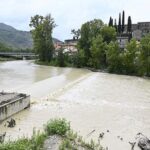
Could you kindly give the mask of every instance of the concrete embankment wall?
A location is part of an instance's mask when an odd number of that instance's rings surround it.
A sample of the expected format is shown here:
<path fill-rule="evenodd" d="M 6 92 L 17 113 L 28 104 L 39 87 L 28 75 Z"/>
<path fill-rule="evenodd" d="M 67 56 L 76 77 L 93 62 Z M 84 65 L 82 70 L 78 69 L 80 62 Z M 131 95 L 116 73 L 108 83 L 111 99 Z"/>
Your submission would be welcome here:
<path fill-rule="evenodd" d="M 29 107 L 30 105 L 30 96 L 25 97 L 23 99 L 23 97 L 9 103 L 7 103 L 3 105 L 0 106 L 0 122 L 1 122 L 14 114 L 24 109 Z"/>

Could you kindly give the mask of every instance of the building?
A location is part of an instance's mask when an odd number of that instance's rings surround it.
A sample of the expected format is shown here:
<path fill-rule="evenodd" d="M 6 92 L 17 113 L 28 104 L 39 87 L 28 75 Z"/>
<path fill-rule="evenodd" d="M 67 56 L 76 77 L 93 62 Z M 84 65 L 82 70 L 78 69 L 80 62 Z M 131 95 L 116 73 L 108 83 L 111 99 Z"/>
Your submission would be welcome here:
<path fill-rule="evenodd" d="M 56 40 L 58 41 L 53 41 L 55 49 L 56 50 L 61 48 L 61 45 L 64 43 L 62 41 Z"/>
<path fill-rule="evenodd" d="M 77 51 L 77 46 L 78 40 L 74 39 L 69 39 L 64 41 L 66 42 L 63 44 L 63 49 L 67 49 L 68 51 L 68 52 L 72 53 L 76 53 Z"/>
<path fill-rule="evenodd" d="M 77 52 L 77 44 L 78 40 L 74 39 L 67 39 L 69 40 L 65 40 L 64 44 L 63 42 L 56 43 L 55 46 L 55 52 L 57 56 L 59 50 L 62 49 L 63 49 L 63 52 L 66 53 L 70 54 L 70 55 Z"/>
<path fill-rule="evenodd" d="M 132 38 L 137 39 L 135 40 L 140 41 L 142 38 L 144 36 L 149 33 L 150 33 L 150 22 L 140 22 L 136 24 L 132 24 L 132 33 L 130 34 L 127 33 L 127 25 L 125 25 L 125 29 L 124 33 L 120 34 L 118 34 L 117 39 L 118 44 L 119 42 L 119 47 L 121 48 L 125 48 L 125 47 L 130 40 Z"/>
<path fill-rule="evenodd" d="M 125 47 L 129 41 L 129 36 L 117 36 L 117 41 L 119 45 L 120 48 L 125 48 Z"/>
<path fill-rule="evenodd" d="M 132 37 L 139 41 L 140 41 L 142 37 L 149 33 L 150 33 L 150 22 L 139 22 L 136 24 L 132 24 Z M 127 25 L 125 25 L 125 32 L 127 32 Z"/>

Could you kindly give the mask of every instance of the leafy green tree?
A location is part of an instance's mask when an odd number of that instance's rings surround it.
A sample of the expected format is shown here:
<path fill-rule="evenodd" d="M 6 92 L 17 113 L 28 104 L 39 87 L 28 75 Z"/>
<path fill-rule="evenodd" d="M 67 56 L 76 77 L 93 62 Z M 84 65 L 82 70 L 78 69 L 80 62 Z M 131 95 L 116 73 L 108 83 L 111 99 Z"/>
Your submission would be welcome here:
<path fill-rule="evenodd" d="M 108 70 L 109 72 L 122 73 L 122 66 L 123 68 L 122 63 L 122 54 L 118 45 L 118 43 L 112 42 L 108 45 L 106 53 L 106 57 L 108 68 Z"/>
<path fill-rule="evenodd" d="M 147 76 L 150 76 L 150 34 L 148 35 L 143 38 L 142 38 L 140 46 L 140 57 L 139 55 L 140 63 L 140 69 L 139 67 L 140 74 Z"/>
<path fill-rule="evenodd" d="M 3 43 L 0 43 L 0 51 L 12 51 L 14 49 L 12 48 L 7 45 Z"/>
<path fill-rule="evenodd" d="M 124 68 L 123 66 L 124 70 L 124 73 L 127 74 L 136 74 L 137 72 L 137 57 L 138 49 L 137 44 L 135 39 L 133 39 L 129 42 L 131 43 L 128 43 L 126 49 L 123 54 L 123 60 Z"/>
<path fill-rule="evenodd" d="M 60 67 L 64 67 L 65 65 L 65 58 L 63 53 L 63 49 L 60 49 L 58 53 L 57 61 L 58 63 L 59 68 Z"/>
<path fill-rule="evenodd" d="M 80 29 L 77 30 L 73 29 L 71 30 L 71 34 L 75 35 L 72 37 L 77 40 L 79 39 L 80 35 Z"/>
<path fill-rule="evenodd" d="M 35 17 L 31 17 L 30 26 L 31 27 L 32 27 L 31 33 L 32 33 L 34 48 L 35 52 L 39 55 L 39 60 L 41 61 L 45 61 L 50 62 L 52 60 L 54 48 L 53 43 L 52 36 L 52 32 L 55 26 L 56 26 L 54 20 L 51 16 L 52 15 L 48 15 L 45 17 L 37 15 L 33 16 Z"/>
<path fill-rule="evenodd" d="M 97 69 L 102 69 L 106 67 L 106 51 L 105 53 L 106 48 L 106 44 L 107 43 L 103 42 L 103 39 L 101 35 L 98 35 L 97 37 L 93 39 L 91 49 L 91 55 L 92 55 L 91 59 L 90 63 L 91 61 L 91 66 Z"/>
<path fill-rule="evenodd" d="M 82 61 L 84 66 L 88 66 L 89 59 L 91 58 L 91 52 L 90 50 L 92 43 L 93 38 L 95 38 L 99 35 L 101 30 L 104 25 L 104 23 L 100 20 L 96 19 L 89 22 L 86 22 L 86 23 L 82 25 L 81 30 L 81 36 L 79 40 L 78 45 L 79 51 L 83 51 L 82 54 L 83 57 L 81 57 L 85 60 Z"/>
<path fill-rule="evenodd" d="M 103 38 L 104 42 L 106 42 L 108 45 L 111 41 L 115 41 L 116 39 L 116 31 L 114 27 L 104 26 L 101 30 L 101 34 Z"/>
<path fill-rule="evenodd" d="M 80 68 L 80 67 L 84 67 L 85 61 L 84 63 L 85 58 L 83 50 L 79 50 L 81 51 L 77 51 L 79 52 L 73 55 L 73 65 Z"/>

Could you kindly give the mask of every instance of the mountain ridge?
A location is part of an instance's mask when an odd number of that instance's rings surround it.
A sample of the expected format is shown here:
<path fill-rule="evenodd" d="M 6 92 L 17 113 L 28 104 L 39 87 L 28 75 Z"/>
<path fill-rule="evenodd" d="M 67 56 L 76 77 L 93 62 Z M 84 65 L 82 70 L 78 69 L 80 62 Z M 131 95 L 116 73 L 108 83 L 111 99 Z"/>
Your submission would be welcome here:
<path fill-rule="evenodd" d="M 11 26 L 4 23 L 0 23 L 0 43 L 2 43 L 8 46 L 9 47 L 11 47 L 15 49 L 32 49 L 33 47 L 33 41 L 31 33 L 29 31 L 25 31 L 19 30 Z M 61 41 L 55 38 L 53 38 L 54 42 L 56 42 Z"/>

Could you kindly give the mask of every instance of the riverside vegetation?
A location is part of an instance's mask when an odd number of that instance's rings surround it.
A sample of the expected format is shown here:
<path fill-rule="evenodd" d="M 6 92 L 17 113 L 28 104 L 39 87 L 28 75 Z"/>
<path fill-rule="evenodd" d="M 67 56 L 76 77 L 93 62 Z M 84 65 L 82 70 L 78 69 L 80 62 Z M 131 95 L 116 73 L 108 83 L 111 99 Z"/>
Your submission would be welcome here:
<path fill-rule="evenodd" d="M 85 142 L 82 138 L 83 137 L 79 136 L 71 130 L 70 125 L 71 124 L 64 119 L 53 119 L 49 121 L 48 121 L 46 125 L 44 125 L 44 132 L 36 131 L 34 129 L 32 137 L 30 139 L 25 137 L 19 139 L 15 141 L 10 141 L 0 144 L 0 150 L 42 150 L 44 145 L 45 140 L 49 137 L 54 135 L 58 136 L 62 138 L 62 140 L 59 146 L 59 150 L 67 150 L 65 149 L 72 150 L 77 150 L 80 148 L 82 148 L 82 150 L 103 150 L 103 149 L 100 144 L 96 144 L 92 139 L 90 143 Z M 53 145 L 48 145 L 51 146 Z"/>
<path fill-rule="evenodd" d="M 149 34 L 142 38 L 141 42 L 137 42 L 134 38 L 130 40 L 125 48 L 121 49 L 116 41 L 116 37 L 118 33 L 116 31 L 116 27 L 111 26 L 107 26 L 103 21 L 99 19 L 95 19 L 91 21 L 84 23 L 81 28 L 75 32 L 75 30 L 73 30 L 75 34 L 78 33 L 78 42 L 77 46 L 78 52 L 75 54 L 70 55 L 63 52 L 63 48 L 59 50 L 58 55 L 56 55 L 54 51 L 54 47 L 52 39 L 52 32 L 56 25 L 53 18 L 49 15 L 45 17 L 37 15 L 33 17 L 32 16 L 30 26 L 32 27 L 31 34 L 32 32 L 33 42 L 34 48 L 39 55 L 38 63 L 40 64 L 53 65 L 63 67 L 67 66 L 78 67 L 86 67 L 103 70 L 113 73 L 130 75 L 145 76 L 150 76 L 150 36 Z"/>

